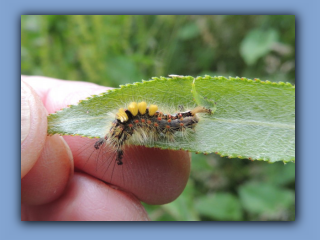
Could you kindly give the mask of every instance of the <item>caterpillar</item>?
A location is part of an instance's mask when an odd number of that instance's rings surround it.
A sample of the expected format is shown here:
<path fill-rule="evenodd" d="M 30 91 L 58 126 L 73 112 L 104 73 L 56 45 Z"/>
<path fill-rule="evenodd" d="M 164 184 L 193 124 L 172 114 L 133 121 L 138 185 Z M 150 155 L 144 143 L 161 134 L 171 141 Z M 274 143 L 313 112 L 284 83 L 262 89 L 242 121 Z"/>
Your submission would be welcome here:
<path fill-rule="evenodd" d="M 198 124 L 199 120 L 197 113 L 203 113 L 212 114 L 212 110 L 206 108 L 201 106 L 198 106 L 191 110 L 180 112 L 173 114 L 165 114 L 157 110 L 159 106 L 151 104 L 148 108 L 146 102 L 142 101 L 143 102 L 132 102 L 129 104 L 127 109 L 120 108 L 117 113 L 115 119 L 105 137 L 95 141 L 94 148 L 98 150 L 104 143 L 111 147 L 116 153 L 116 162 L 119 166 L 123 164 L 124 148 L 128 144 L 133 135 L 142 145 L 146 143 L 156 141 L 159 137 L 164 137 L 169 141 L 175 141 L 174 133 L 179 132 L 183 133 L 188 129 L 194 130 L 195 126 Z"/>

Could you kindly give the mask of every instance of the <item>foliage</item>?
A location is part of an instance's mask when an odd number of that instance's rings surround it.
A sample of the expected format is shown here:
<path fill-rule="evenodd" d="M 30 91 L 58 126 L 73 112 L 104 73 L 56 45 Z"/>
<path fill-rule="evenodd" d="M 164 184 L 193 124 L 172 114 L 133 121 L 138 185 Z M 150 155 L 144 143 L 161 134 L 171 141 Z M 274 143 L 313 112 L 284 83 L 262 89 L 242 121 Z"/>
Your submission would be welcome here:
<path fill-rule="evenodd" d="M 280 162 L 271 164 L 268 164 L 264 162 L 224 158 L 213 154 L 206 156 L 193 154 L 192 161 L 191 175 L 186 188 L 179 198 L 173 202 L 162 206 L 153 206 L 144 204 L 152 219 L 162 221 L 176 220 L 195 221 L 202 220 L 206 221 L 210 220 L 221 221 L 295 221 L 295 194 L 294 190 L 295 184 L 295 163 L 289 163 L 285 165 Z"/>
<path fill-rule="evenodd" d="M 295 47 L 295 39 L 294 16 L 169 16 L 59 16 L 22 16 L 21 23 L 21 69 L 23 74 L 42 75 L 64 79 L 89 81 L 108 86 L 117 87 L 121 84 L 136 82 L 142 79 L 149 79 L 153 76 L 165 76 L 173 74 L 197 76 L 201 75 L 244 76 L 248 78 L 256 78 L 294 83 L 295 76 L 294 67 Z M 259 39 L 257 32 L 263 34 Z M 269 40 L 262 41 L 262 36 Z M 247 65 L 245 61 L 249 61 L 251 65 Z M 258 40 L 257 44 L 252 44 Z"/>
<path fill-rule="evenodd" d="M 79 103 L 64 109 L 48 117 L 48 134 L 78 135 L 103 138 L 115 117 L 110 112 L 118 110 L 119 106 L 127 108 L 123 104 L 132 101 L 145 101 L 152 104 L 158 104 L 161 111 L 172 114 L 178 112 L 178 106 L 184 106 L 187 110 L 195 106 L 194 98 L 200 105 L 212 105 L 213 114 L 202 115 L 200 120 L 195 129 L 195 133 L 190 135 L 188 139 L 176 137 L 175 142 L 169 142 L 165 139 L 160 139 L 154 143 L 150 143 L 148 146 L 175 149 L 182 149 L 196 152 L 207 153 L 215 152 L 223 156 L 255 159 L 269 161 L 294 161 L 295 155 L 295 108 L 294 104 L 295 96 L 294 88 L 291 84 L 264 82 L 256 79 L 255 81 L 244 78 L 230 78 L 205 76 L 196 78 L 179 76 L 171 78 L 154 78 L 150 81 L 123 86 L 119 89 L 114 89 L 100 95 L 91 97 Z M 163 110 L 171 108 L 175 106 L 176 111 L 172 112 Z M 139 145 L 140 141 L 133 144 Z"/>
<path fill-rule="evenodd" d="M 258 16 L 204 16 L 21 16 L 21 73 L 29 75 L 41 75 L 63 79 L 89 81 L 108 86 L 117 87 L 121 84 L 135 82 L 155 76 L 164 76 L 175 74 L 196 76 L 208 74 L 214 76 L 235 76 L 261 79 L 295 83 L 295 17 L 286 15 Z M 164 206 L 146 206 L 152 219 L 159 220 L 294 220 L 294 201 L 292 197 L 295 187 L 294 163 L 285 164 L 279 163 L 270 164 L 263 162 L 223 158 L 213 154 L 207 156 L 193 155 L 193 164 L 190 180 L 184 192 L 176 201 Z M 271 206 L 258 199 L 264 196 L 258 189 L 274 194 L 274 199 L 269 199 Z M 215 201 L 215 208 L 222 212 L 216 212 L 211 210 L 204 213 L 206 202 Z M 258 203 L 255 208 L 248 207 L 253 200 Z M 229 201 L 231 206 L 225 205 L 223 201 Z M 280 200 L 283 205 L 277 205 Z"/>

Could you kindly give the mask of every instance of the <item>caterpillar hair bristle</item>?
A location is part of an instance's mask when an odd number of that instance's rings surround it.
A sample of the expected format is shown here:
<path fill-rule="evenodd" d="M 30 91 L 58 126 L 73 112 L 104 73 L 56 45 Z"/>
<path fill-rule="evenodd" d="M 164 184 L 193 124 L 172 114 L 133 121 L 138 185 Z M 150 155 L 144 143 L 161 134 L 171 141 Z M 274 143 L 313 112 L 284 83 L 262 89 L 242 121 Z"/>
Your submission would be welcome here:
<path fill-rule="evenodd" d="M 105 136 L 94 143 L 94 149 L 99 149 L 104 144 L 112 149 L 111 151 L 116 152 L 116 162 L 119 166 L 123 164 L 122 160 L 124 155 L 124 150 L 125 146 L 130 144 L 130 140 L 133 138 L 142 145 L 152 143 L 156 141 L 160 138 L 164 138 L 169 142 L 175 141 L 176 133 L 181 133 L 181 137 L 188 139 L 189 132 L 187 130 L 194 130 L 199 121 L 197 113 L 203 113 L 212 114 L 211 110 L 201 106 L 198 106 L 191 110 L 172 114 L 168 114 L 158 111 L 158 106 L 153 104 L 148 107 L 146 102 L 135 103 L 137 102 L 131 102 L 126 109 L 120 108 L 116 114 L 115 120 L 112 123 L 110 128 Z M 183 106 L 179 106 L 179 109 L 183 109 Z"/>

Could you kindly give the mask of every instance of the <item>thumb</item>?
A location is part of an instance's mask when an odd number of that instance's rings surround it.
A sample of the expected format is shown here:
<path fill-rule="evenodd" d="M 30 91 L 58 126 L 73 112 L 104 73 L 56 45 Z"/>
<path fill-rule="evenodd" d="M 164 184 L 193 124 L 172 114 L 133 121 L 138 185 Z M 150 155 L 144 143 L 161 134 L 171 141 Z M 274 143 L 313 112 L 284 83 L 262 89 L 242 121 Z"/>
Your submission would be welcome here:
<path fill-rule="evenodd" d="M 46 111 L 40 98 L 35 92 L 28 84 L 21 80 L 21 178 L 23 178 L 30 170 L 34 165 L 39 157 L 44 146 L 47 133 L 47 122 Z"/>
<path fill-rule="evenodd" d="M 30 205 L 38 205 L 47 203 L 55 200 L 62 194 L 73 174 L 73 159 L 72 154 L 68 146 L 61 136 L 47 136 L 47 112 L 40 98 L 33 88 L 22 80 L 21 85 L 21 202 Z"/>

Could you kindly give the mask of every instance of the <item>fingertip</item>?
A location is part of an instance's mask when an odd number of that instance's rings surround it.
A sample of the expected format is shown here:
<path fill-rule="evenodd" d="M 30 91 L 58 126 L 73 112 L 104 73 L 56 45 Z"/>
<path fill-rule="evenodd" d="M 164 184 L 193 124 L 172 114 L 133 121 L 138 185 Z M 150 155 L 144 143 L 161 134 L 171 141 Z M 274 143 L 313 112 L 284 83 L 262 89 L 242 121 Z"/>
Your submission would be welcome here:
<path fill-rule="evenodd" d="M 164 150 L 157 148 L 151 148 L 139 147 L 139 152 L 131 155 L 131 159 L 126 167 L 128 174 L 128 179 L 134 179 L 131 183 L 126 183 L 125 187 L 130 187 L 130 190 L 142 201 L 146 203 L 155 205 L 166 204 L 175 200 L 183 191 L 189 178 L 191 166 L 191 160 L 190 155 L 187 151 Z M 131 170 L 132 166 L 128 166 L 132 160 L 136 166 L 136 170 L 135 172 Z"/>
<path fill-rule="evenodd" d="M 75 164 L 78 169 L 114 185 L 124 190 L 133 194 L 142 201 L 149 204 L 166 204 L 176 199 L 183 191 L 187 183 L 190 174 L 191 162 L 190 154 L 185 151 L 164 150 L 156 148 L 149 148 L 138 146 L 127 147 L 124 152 L 123 165 L 117 165 L 113 154 L 109 155 L 102 147 L 100 150 L 95 150 L 93 146 L 96 140 L 90 140 L 80 139 L 76 137 L 68 137 L 67 141 L 73 152 L 75 159 Z M 79 147 L 82 143 L 83 147 Z"/>
<path fill-rule="evenodd" d="M 72 154 L 68 146 L 65 142 L 63 138 L 57 135 L 49 136 L 46 139 L 45 145 L 41 154 L 38 160 L 31 170 L 21 179 L 21 202 L 30 205 L 36 205 L 45 204 L 53 201 L 59 197 L 63 192 L 73 174 L 73 159 Z"/>
<path fill-rule="evenodd" d="M 36 93 L 28 84 L 21 80 L 21 178 L 23 178 L 30 170 L 33 167 L 41 153 L 43 146 L 44 146 L 47 133 L 47 113 L 39 97 Z"/>

